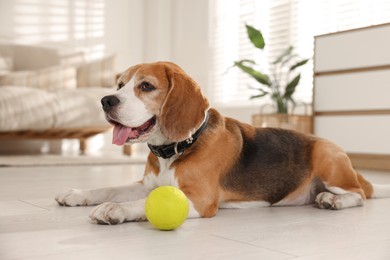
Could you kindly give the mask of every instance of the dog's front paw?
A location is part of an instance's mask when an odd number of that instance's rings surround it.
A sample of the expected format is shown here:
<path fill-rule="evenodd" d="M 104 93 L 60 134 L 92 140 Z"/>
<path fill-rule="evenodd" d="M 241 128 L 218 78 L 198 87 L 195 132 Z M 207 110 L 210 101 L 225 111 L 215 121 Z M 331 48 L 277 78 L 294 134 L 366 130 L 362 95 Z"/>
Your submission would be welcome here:
<path fill-rule="evenodd" d="M 89 216 L 91 219 L 93 223 L 102 224 L 107 224 L 112 225 L 119 224 L 124 222 L 126 218 L 126 213 L 125 209 L 121 207 L 121 205 L 117 203 L 107 202 L 106 202 L 94 208 L 91 212 Z"/>
<path fill-rule="evenodd" d="M 64 206 L 86 206 L 91 205 L 91 203 L 88 199 L 88 191 L 86 191 L 75 189 L 69 189 L 68 191 L 62 192 L 57 195 L 55 199 L 58 203 L 59 205 Z"/>

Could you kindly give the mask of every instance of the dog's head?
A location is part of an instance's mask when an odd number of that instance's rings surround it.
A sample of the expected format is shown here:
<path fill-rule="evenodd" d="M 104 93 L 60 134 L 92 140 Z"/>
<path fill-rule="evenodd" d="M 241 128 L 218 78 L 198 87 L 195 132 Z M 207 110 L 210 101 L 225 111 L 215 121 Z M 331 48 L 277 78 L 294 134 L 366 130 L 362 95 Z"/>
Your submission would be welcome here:
<path fill-rule="evenodd" d="M 122 145 L 127 142 L 131 143 L 148 141 L 154 144 L 161 144 L 181 141 L 190 137 L 202 123 L 205 117 L 205 113 L 209 108 L 209 104 L 206 98 L 202 94 L 200 88 L 195 81 L 188 76 L 182 69 L 173 63 L 165 62 L 158 62 L 154 63 L 141 64 L 131 67 L 122 74 L 118 80 L 118 89 L 115 94 L 103 97 L 101 101 L 107 120 L 114 125 L 113 138 L 113 144 Z"/>

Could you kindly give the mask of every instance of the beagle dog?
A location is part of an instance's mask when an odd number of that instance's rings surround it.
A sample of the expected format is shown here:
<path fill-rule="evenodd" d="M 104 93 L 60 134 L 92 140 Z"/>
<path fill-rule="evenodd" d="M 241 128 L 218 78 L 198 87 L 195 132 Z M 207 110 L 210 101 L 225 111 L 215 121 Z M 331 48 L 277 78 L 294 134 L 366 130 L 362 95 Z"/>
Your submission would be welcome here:
<path fill-rule="evenodd" d="M 101 224 L 116 224 L 128 221 L 146 221 L 144 206 L 148 194 L 158 186 L 171 185 L 180 188 L 188 198 L 190 206 L 189 218 L 206 217 L 213 217 L 220 208 L 257 208 L 271 206 L 300 205 L 314 204 L 321 209 L 341 209 L 363 205 L 364 199 L 390 196 L 390 185 L 375 185 L 370 183 L 354 170 L 346 153 L 333 143 L 317 137 L 293 131 L 273 128 L 257 128 L 230 118 L 224 117 L 210 106 L 197 83 L 178 66 L 168 62 L 157 62 L 132 66 L 119 77 L 117 93 L 103 97 L 101 103 L 107 119 L 113 126 L 113 143 L 117 145 L 128 143 L 147 142 L 150 149 L 142 181 L 125 186 L 87 190 L 71 189 L 61 193 L 56 198 L 58 204 L 66 206 L 76 206 L 99 205 L 90 212 L 91 221 Z"/>

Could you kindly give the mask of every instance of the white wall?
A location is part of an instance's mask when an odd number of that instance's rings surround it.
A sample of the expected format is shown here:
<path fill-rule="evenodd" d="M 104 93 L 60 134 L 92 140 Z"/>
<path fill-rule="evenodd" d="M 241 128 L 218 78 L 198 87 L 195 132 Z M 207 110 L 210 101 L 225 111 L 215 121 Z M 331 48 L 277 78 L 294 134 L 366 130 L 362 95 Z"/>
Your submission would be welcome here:
<path fill-rule="evenodd" d="M 128 68 L 130 66 L 144 61 L 144 34 L 145 30 L 144 15 L 144 9 L 145 1 L 141 0 L 105 0 L 105 37 L 104 41 L 106 46 L 106 53 L 117 53 L 117 70 L 121 72 Z"/>
<path fill-rule="evenodd" d="M 209 74 L 211 61 L 210 57 L 211 52 L 208 39 L 209 33 L 209 1 L 205 0 L 144 0 L 145 10 L 144 21 L 145 28 L 144 35 L 144 60 L 147 62 L 162 60 L 168 60 L 178 64 L 199 83 L 202 88 L 207 91 L 209 84 Z"/>
<path fill-rule="evenodd" d="M 7 40 L 13 36 L 14 19 L 13 6 L 13 1 L 9 0 L 2 0 L 4 1 L 0 1 L 0 39 L 3 40 Z"/>
<path fill-rule="evenodd" d="M 143 62 L 149 62 L 166 60 L 167 61 L 172 61 L 178 64 L 185 70 L 207 91 L 209 84 L 209 75 L 211 60 L 211 52 L 208 39 L 209 33 L 209 0 L 106 0 L 106 15 L 105 24 L 106 28 L 105 41 L 107 52 L 114 52 L 118 53 L 118 70 L 121 71 L 132 65 Z"/>
<path fill-rule="evenodd" d="M 209 44 L 209 6 L 210 4 L 208 0 L 106 0 L 106 29 L 105 40 L 107 52 L 114 52 L 118 53 L 118 70 L 121 71 L 132 65 L 143 62 L 164 61 L 162 60 L 171 61 L 177 63 L 201 85 L 205 92 L 208 92 L 209 84 L 209 74 L 211 67 L 211 50 Z"/>

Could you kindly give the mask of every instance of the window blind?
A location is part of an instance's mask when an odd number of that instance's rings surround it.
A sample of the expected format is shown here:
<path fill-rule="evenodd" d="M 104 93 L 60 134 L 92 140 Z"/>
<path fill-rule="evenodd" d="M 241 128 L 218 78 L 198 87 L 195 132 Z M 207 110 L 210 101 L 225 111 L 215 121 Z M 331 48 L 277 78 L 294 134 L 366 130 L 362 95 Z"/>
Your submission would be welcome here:
<path fill-rule="evenodd" d="M 256 84 L 255 81 L 239 72 L 236 68 L 230 68 L 236 60 L 246 57 L 253 59 L 253 57 L 259 58 L 256 52 L 247 38 L 245 24 L 255 24 L 256 12 L 253 11 L 257 8 L 256 1 L 250 0 L 235 0 L 231 1 L 215 0 L 214 3 L 213 36 L 212 42 L 213 44 L 213 75 L 212 79 L 213 87 L 212 100 L 217 103 L 228 104 L 232 102 L 248 101 L 251 91 L 247 86 Z"/>
<path fill-rule="evenodd" d="M 21 0 L 13 2 L 14 22 L 14 27 L 12 36 L 12 41 L 20 44 L 38 44 L 47 46 L 64 47 L 64 48 L 73 47 L 84 51 L 88 60 L 92 60 L 103 56 L 105 49 L 104 39 L 105 27 L 105 0 L 55 0 L 57 1 L 47 0 L 36 1 L 28 0 Z"/>

